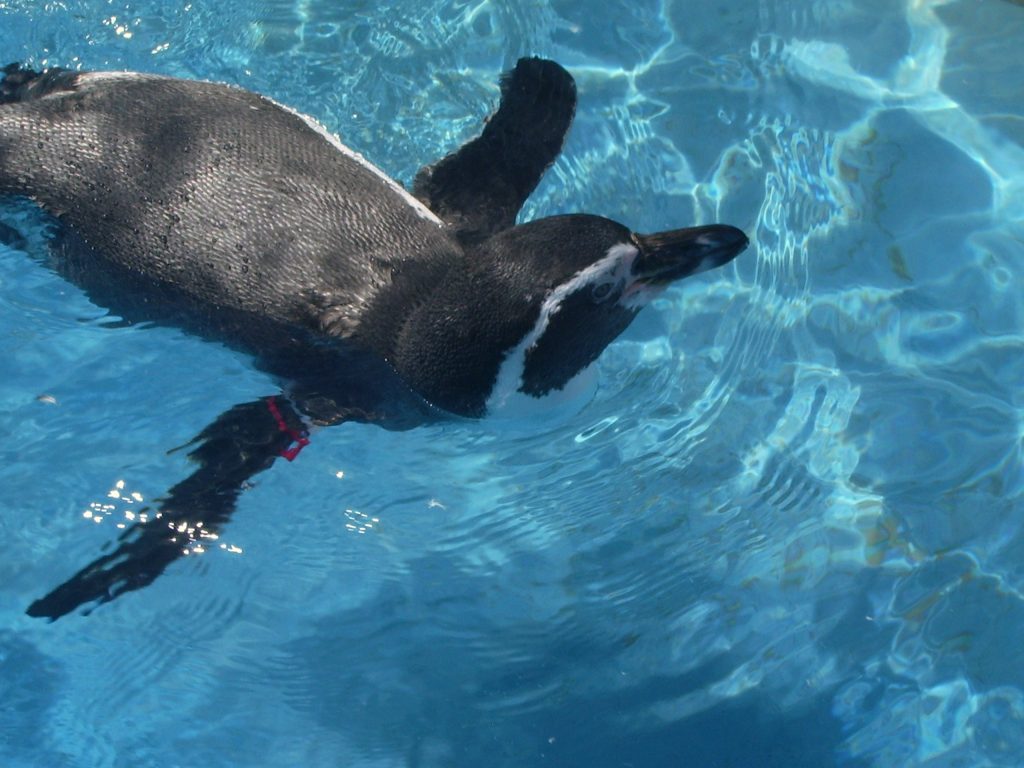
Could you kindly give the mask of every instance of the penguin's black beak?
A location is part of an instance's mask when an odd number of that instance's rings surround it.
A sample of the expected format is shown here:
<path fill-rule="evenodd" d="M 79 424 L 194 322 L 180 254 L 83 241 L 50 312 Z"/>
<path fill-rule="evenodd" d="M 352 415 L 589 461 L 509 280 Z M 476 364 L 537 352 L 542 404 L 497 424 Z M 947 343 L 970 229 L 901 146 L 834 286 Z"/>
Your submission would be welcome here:
<path fill-rule="evenodd" d="M 640 252 L 633 265 L 633 279 L 648 285 L 663 285 L 678 279 L 722 266 L 732 260 L 748 246 L 749 240 L 742 231 L 732 226 L 716 224 L 644 235 L 634 234 L 634 240 Z"/>

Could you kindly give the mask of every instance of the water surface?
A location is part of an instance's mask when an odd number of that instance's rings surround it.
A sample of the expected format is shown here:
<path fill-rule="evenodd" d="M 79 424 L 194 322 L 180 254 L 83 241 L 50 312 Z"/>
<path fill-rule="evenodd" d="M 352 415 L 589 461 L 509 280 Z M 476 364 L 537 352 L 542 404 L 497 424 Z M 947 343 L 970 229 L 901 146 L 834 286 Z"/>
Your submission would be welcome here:
<path fill-rule="evenodd" d="M 744 228 L 754 246 L 731 266 L 675 286 L 602 356 L 596 398 L 570 421 L 533 432 L 463 422 L 394 433 L 356 424 L 319 432 L 296 464 L 276 466 L 244 494 L 221 548 L 177 564 L 148 589 L 50 625 L 24 616 L 26 605 L 100 553 L 129 515 L 189 471 L 179 446 L 228 406 L 275 391 L 244 357 L 167 328 L 122 327 L 45 267 L 47 224 L 10 204 L 1 217 L 24 237 L 0 248 L 0 538 L 7 554 L 0 562 L 0 762 L 5 766 L 887 766 L 1018 765 L 1024 752 L 1024 501 L 1024 299 L 1024 101 L 1019 73 L 1024 7 L 1004 0 L 637 2 L 423 2 L 51 2 L 0 0 L 0 45 L 7 60 L 88 69 L 131 69 L 239 83 L 312 115 L 400 181 L 475 134 L 497 99 L 496 75 L 525 53 L 553 57 L 573 71 L 581 91 L 577 120 L 562 156 L 524 210 L 524 218 L 580 210 L 610 216 L 642 232 L 721 220 Z"/>

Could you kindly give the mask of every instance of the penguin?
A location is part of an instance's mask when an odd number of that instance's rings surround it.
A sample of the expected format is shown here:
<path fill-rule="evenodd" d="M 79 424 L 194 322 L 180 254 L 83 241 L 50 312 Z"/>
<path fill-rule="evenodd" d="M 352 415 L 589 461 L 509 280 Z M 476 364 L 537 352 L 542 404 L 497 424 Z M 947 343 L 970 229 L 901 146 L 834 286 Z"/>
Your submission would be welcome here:
<path fill-rule="evenodd" d="M 167 492 L 148 523 L 137 523 L 123 534 L 112 553 L 97 558 L 27 608 L 27 614 L 52 620 L 80 608 L 88 610 L 151 583 L 185 552 L 180 534 L 202 520 L 208 534 L 226 525 L 247 482 L 282 457 L 291 461 L 308 441 L 311 428 L 357 421 L 403 430 L 446 418 L 477 419 L 571 392 L 608 344 L 621 334 L 647 302 L 674 281 L 728 264 L 748 246 L 748 238 L 736 227 L 718 223 L 642 235 L 610 219 L 583 213 L 557 215 L 517 224 L 518 212 L 561 150 L 576 109 L 576 82 L 562 66 L 541 58 L 523 58 L 501 78 L 499 104 L 477 137 L 417 173 L 410 192 L 313 119 L 259 94 L 229 85 L 132 72 L 35 71 L 13 63 L 4 68 L 0 89 L 0 196 L 31 199 L 61 225 L 54 260 L 57 271 L 127 322 L 167 323 L 244 352 L 282 384 L 279 392 L 229 408 L 188 444 L 195 470 Z"/>

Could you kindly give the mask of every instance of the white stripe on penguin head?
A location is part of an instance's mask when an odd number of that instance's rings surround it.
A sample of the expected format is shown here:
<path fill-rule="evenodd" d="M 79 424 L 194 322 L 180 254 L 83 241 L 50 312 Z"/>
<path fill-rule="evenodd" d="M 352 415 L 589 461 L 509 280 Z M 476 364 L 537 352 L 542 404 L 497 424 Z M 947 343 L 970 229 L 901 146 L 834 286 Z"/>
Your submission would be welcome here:
<path fill-rule="evenodd" d="M 618 243 L 610 248 L 604 257 L 575 274 L 571 279 L 553 289 L 545 298 L 534 326 L 518 345 L 508 352 L 500 367 L 496 381 L 486 405 L 487 412 L 492 413 L 501 409 L 519 388 L 525 368 L 525 357 L 529 350 L 535 346 L 546 330 L 552 316 L 560 310 L 563 302 L 568 296 L 584 287 L 607 277 L 625 282 L 630 278 L 633 264 L 640 251 L 629 243 Z"/>

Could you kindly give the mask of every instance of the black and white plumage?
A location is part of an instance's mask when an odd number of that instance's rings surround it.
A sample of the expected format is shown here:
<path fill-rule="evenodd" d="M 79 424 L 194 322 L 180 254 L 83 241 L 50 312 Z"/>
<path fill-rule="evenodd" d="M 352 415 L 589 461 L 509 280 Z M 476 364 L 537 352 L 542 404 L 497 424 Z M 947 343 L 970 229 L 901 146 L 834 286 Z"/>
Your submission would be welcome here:
<path fill-rule="evenodd" d="M 201 515 L 209 528 L 227 522 L 242 486 L 299 438 L 306 422 L 329 424 L 355 419 L 403 429 L 448 414 L 477 418 L 501 409 L 514 397 L 531 399 L 562 391 L 624 330 L 649 297 L 673 280 L 724 264 L 747 247 L 746 236 L 721 224 L 642 236 L 602 217 L 574 213 L 515 225 L 521 206 L 559 153 L 575 109 L 575 83 L 555 62 L 523 58 L 502 80 L 501 103 L 480 136 L 418 174 L 410 194 L 312 120 L 259 95 L 226 85 L 131 73 L 35 72 L 10 65 L 0 86 L 0 194 L 30 198 L 59 220 L 76 247 L 62 248 L 57 268 L 99 302 L 130 319 L 170 323 L 243 350 L 287 384 L 287 394 L 235 406 L 196 437 L 196 472 L 172 488 L 160 506 L 161 524 L 138 525 L 126 533 L 117 551 L 92 563 L 28 609 L 30 614 L 55 618 L 87 603 L 102 602 L 151 582 L 182 552 L 166 530 Z"/>

